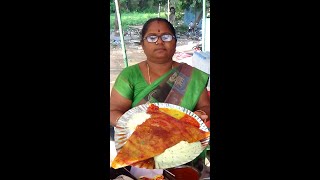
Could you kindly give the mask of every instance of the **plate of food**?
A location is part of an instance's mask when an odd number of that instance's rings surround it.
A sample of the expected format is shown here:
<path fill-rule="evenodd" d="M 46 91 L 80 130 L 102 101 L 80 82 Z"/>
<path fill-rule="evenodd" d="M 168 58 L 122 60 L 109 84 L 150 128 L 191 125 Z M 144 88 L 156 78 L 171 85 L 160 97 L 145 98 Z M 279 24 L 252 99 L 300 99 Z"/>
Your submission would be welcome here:
<path fill-rule="evenodd" d="M 151 103 L 140 105 L 129 110 L 120 117 L 115 127 L 115 145 L 117 154 L 112 162 L 111 167 L 115 169 L 130 166 L 149 169 L 165 169 L 182 165 L 191 161 L 197 157 L 208 146 L 210 138 L 210 133 L 207 127 L 199 117 L 191 111 L 180 106 L 167 103 Z"/>

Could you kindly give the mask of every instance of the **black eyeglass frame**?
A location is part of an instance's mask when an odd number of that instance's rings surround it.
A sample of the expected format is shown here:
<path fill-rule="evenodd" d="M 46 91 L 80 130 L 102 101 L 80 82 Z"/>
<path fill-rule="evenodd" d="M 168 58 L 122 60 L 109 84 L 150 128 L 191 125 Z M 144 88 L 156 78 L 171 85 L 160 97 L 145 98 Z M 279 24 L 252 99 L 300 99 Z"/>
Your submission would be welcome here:
<path fill-rule="evenodd" d="M 144 38 L 143 39 L 143 40 L 147 40 L 147 42 L 151 43 L 155 43 L 159 40 L 159 36 L 160 37 L 163 42 L 169 42 L 173 40 L 173 39 L 177 39 L 176 38 L 174 35 L 168 34 L 163 34 L 161 35 L 157 36 L 159 35 L 151 35 L 147 36 Z M 168 41 L 164 40 L 163 41 L 163 36 L 171 36 L 172 37 L 171 40 Z M 157 37 L 157 39 L 153 42 L 154 41 L 149 41 L 148 38 L 151 37 Z"/>

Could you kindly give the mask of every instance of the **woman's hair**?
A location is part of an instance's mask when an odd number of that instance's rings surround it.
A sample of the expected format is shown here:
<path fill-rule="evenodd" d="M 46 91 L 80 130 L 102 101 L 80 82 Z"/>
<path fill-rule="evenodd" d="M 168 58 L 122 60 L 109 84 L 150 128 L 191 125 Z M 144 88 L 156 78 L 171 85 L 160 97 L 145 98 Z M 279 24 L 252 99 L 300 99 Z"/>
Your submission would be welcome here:
<path fill-rule="evenodd" d="M 173 26 L 169 21 L 163 18 L 152 18 L 150 19 L 144 24 L 140 34 L 141 34 L 141 44 L 143 41 L 143 39 L 148 29 L 151 22 L 158 21 L 165 22 L 168 26 L 171 32 L 174 36 L 175 41 L 177 41 L 175 28 Z"/>

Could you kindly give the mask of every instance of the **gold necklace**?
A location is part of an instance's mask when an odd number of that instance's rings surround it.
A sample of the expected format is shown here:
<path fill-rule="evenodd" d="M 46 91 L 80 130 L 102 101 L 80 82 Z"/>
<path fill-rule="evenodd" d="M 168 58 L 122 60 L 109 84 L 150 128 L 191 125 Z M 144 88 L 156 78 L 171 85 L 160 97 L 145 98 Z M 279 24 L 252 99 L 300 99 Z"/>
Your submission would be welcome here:
<path fill-rule="evenodd" d="M 147 67 L 148 79 L 150 85 L 151 83 L 150 70 L 148 63 L 146 62 Z M 173 63 L 171 66 L 171 69 L 173 69 Z"/>

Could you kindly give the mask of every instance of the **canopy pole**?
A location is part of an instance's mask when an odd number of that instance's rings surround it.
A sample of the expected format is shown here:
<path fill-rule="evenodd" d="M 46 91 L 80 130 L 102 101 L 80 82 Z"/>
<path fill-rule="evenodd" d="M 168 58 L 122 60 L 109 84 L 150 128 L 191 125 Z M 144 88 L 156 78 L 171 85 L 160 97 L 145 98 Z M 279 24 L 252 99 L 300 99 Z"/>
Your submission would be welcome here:
<path fill-rule="evenodd" d="M 160 11 L 161 5 L 161 1 L 159 0 L 158 15 L 158 19 L 160 16 Z"/>
<path fill-rule="evenodd" d="M 125 46 L 124 42 L 124 38 L 122 30 L 121 17 L 119 10 L 118 0 L 114 0 L 115 2 L 116 7 L 116 11 L 118 19 L 119 30 L 121 42 L 121 46 L 123 54 L 124 61 L 125 67 L 128 67 L 128 61 L 127 59 Z"/>
<path fill-rule="evenodd" d="M 205 42 L 206 26 L 206 0 L 202 0 L 203 4 L 203 11 L 202 26 L 202 51 L 203 51 L 207 50 L 205 48 Z"/>
<path fill-rule="evenodd" d="M 169 20 L 170 14 L 170 0 L 168 0 L 168 21 L 171 21 Z"/>

